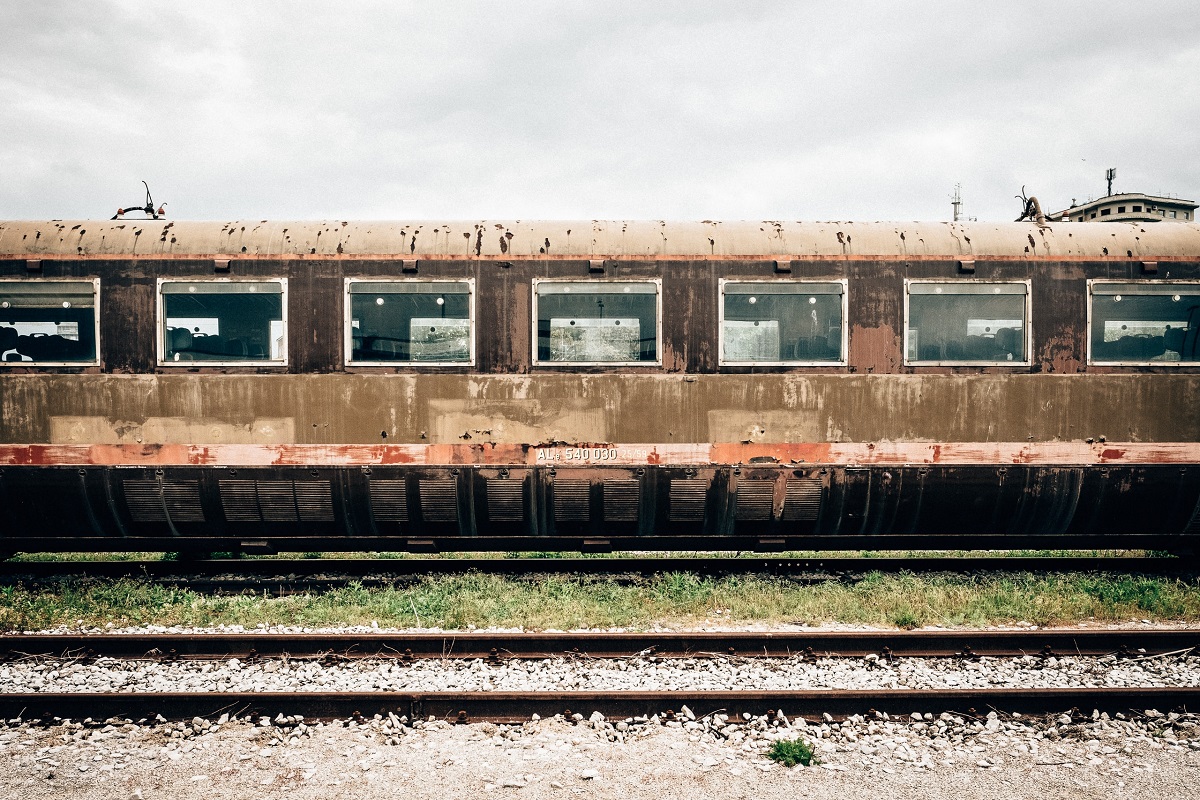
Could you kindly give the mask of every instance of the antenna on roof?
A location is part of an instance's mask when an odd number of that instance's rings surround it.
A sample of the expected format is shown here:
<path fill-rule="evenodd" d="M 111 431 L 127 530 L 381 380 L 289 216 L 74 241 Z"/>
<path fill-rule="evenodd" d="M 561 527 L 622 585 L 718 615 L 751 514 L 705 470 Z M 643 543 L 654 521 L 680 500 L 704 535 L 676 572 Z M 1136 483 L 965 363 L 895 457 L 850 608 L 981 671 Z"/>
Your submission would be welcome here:
<path fill-rule="evenodd" d="M 956 222 L 960 220 L 961 216 L 962 199 L 961 196 L 961 183 L 956 183 L 954 189 L 954 193 L 951 197 L 952 202 L 953 214 L 952 221 Z"/>
<path fill-rule="evenodd" d="M 1112 186 L 1116 173 L 1116 168 L 1110 168 L 1106 170 L 1107 190 L 1107 195 L 1112 196 Z"/>
<path fill-rule="evenodd" d="M 165 215 L 165 207 L 166 203 L 161 204 L 156 210 L 154 204 L 148 185 L 144 180 L 142 182 L 146 190 L 145 202 L 145 206 L 134 206 L 122 208 L 118 208 L 116 214 L 110 219 L 115 220 L 123 217 L 126 212 L 141 211 L 146 214 L 149 218 L 156 220 Z"/>

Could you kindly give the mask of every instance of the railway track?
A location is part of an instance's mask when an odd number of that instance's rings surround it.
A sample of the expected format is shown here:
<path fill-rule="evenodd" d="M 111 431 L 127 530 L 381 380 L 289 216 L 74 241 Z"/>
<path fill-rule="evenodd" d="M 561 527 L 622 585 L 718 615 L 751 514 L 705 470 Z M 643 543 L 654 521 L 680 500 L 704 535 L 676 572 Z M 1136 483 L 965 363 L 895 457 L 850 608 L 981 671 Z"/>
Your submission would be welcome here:
<path fill-rule="evenodd" d="M 1200 686 L 1126 686 L 1097 688 L 836 689 L 751 691 L 480 691 L 26 692 L 0 693 L 0 715 L 7 719 L 39 720 L 182 719 L 223 715 L 250 717 L 303 714 L 308 719 L 372 718 L 375 714 L 463 722 L 517 722 L 563 715 L 567 720 L 597 711 L 610 718 L 684 719 L 719 712 L 729 714 L 845 717 L 873 712 L 896 714 L 951 712 L 975 717 L 991 710 L 1025 714 L 1104 711 L 1108 713 L 1200 709 Z M 75 664 L 97 658 L 153 660 L 311 658 L 332 666 L 352 658 L 437 659 L 534 659 L 555 655 L 582 658 L 743 656 L 748 658 L 814 656 L 909 658 L 1041 655 L 1045 657 L 1111 655 L 1139 659 L 1192 653 L 1200 644 L 1200 630 L 986 631 L 589 634 L 468 634 L 278 635 L 256 634 L 153 635 L 9 635 L 0 637 L 0 653 L 4 659 L 65 659 Z"/>
<path fill-rule="evenodd" d="M 827 714 L 835 718 L 878 712 L 896 715 L 949 712 L 979 717 L 995 709 L 1028 715 L 1078 710 L 1090 715 L 1092 709 L 1108 713 L 1200 709 L 1200 689 L 1171 687 L 1087 689 L 1025 689 L 748 691 L 503 692 L 423 692 L 93 693 L 0 693 L 0 714 L 7 719 L 38 720 L 70 719 L 103 721 L 111 719 L 148 720 L 159 715 L 169 720 L 223 715 L 252 717 L 302 714 L 305 719 L 353 719 L 394 714 L 412 719 L 435 719 L 461 723 L 484 721 L 515 723 L 562 714 L 566 719 L 598 711 L 610 718 L 658 716 L 660 720 L 721 713 L 757 716 L 779 711 L 790 717 L 812 717 Z"/>
<path fill-rule="evenodd" d="M 751 657 L 836 656 L 939 657 L 1095 656 L 1113 654 L 1131 657 L 1188 652 L 1200 646 L 1200 630 L 1102 630 L 979 631 L 975 630 L 918 631 L 848 631 L 632 633 L 473 633 L 283 634 L 256 633 L 172 634 L 68 634 L 0 635 L 0 659 L 42 658 L 187 658 L 191 659 L 264 658 L 359 658 L 540 659 L 555 656 L 602 658 L 728 656 Z"/>
<path fill-rule="evenodd" d="M 1162 557 L 919 557 L 744 558 L 664 557 L 656 558 L 557 558 L 535 559 L 484 558 L 438 559 L 211 559 L 183 561 L 124 561 L 0 562 L 0 584 L 81 577 L 98 578 L 139 578 L 179 584 L 199 591 L 238 592 L 250 589 L 281 594 L 336 588 L 353 582 L 366 586 L 389 586 L 398 581 L 424 576 L 477 573 L 518 576 L 554 574 L 606 576 L 625 579 L 668 572 L 684 572 L 707 576 L 754 574 L 779 576 L 798 581 L 818 582 L 873 573 L 928 572 L 980 573 L 987 572 L 1099 572 L 1158 575 L 1193 574 L 1197 566 L 1189 559 Z"/>

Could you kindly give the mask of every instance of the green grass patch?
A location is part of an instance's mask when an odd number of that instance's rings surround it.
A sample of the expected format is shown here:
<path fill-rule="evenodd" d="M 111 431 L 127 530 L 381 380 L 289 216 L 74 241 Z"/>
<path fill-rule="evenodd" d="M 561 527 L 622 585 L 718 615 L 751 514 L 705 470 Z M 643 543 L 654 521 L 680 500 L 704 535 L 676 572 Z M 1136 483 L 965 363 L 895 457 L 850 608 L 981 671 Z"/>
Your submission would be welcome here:
<path fill-rule="evenodd" d="M 77 579 L 0 587 L 0 630 L 35 630 L 64 625 L 258 625 L 344 626 L 377 623 L 384 627 L 435 627 L 458 629 L 495 626 L 535 630 L 616 627 L 642 629 L 657 625 L 684 627 L 709 624 L 851 623 L 884 627 L 979 626 L 1025 621 L 1044 626 L 1086 621 L 1111 622 L 1138 620 L 1200 622 L 1200 583 L 1195 579 L 1119 575 L 1014 573 L 978 576 L 871 573 L 857 582 L 829 581 L 811 584 L 760 576 L 701 577 L 691 573 L 667 573 L 634 581 L 582 575 L 544 575 L 535 580 L 476 573 L 424 577 L 382 588 L 353 584 L 333 590 L 280 597 L 208 594 L 144 579 Z"/>
<path fill-rule="evenodd" d="M 782 739 L 774 741 L 766 756 L 785 767 L 793 767 L 801 764 L 806 767 L 818 762 L 815 756 L 813 747 L 803 739 L 798 738 L 786 740 Z"/>

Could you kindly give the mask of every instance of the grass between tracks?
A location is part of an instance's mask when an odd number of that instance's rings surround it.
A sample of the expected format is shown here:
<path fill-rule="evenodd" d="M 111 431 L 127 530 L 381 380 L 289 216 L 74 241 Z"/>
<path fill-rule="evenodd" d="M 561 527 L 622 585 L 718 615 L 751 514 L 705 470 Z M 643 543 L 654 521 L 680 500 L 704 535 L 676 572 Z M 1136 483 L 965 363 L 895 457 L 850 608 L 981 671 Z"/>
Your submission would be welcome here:
<path fill-rule="evenodd" d="M 354 585 L 319 593 L 274 597 L 250 595 L 211 595 L 142 580 L 75 580 L 41 586 L 20 585 L 0 587 L 0 630 L 34 630 L 58 626 L 193 625 L 259 625 L 345 626 L 378 624 L 382 627 L 521 627 L 529 629 L 688 627 L 710 624 L 815 623 L 835 622 L 906 627 L 931 625 L 974 626 L 1024 621 L 1043 626 L 1093 620 L 1106 623 L 1142 619 L 1157 621 L 1200 621 L 1200 580 L 1119 575 L 1011 573 L 986 576 L 889 574 L 873 573 L 858 581 L 803 584 L 763 577 L 706 578 L 674 572 L 632 582 L 585 576 L 541 576 L 534 580 L 470 573 L 426 578 L 388 588 L 366 588 Z"/>

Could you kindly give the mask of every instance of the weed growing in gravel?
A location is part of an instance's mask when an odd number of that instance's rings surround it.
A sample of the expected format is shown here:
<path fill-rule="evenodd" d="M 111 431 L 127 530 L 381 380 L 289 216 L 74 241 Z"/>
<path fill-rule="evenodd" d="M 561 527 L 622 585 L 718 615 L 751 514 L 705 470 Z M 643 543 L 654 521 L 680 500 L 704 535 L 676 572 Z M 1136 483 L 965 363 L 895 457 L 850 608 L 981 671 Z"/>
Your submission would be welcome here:
<path fill-rule="evenodd" d="M 787 740 L 781 739 L 774 741 L 766 756 L 786 767 L 793 767 L 799 764 L 806 767 L 819 762 L 815 756 L 813 747 L 801 738 Z"/>

